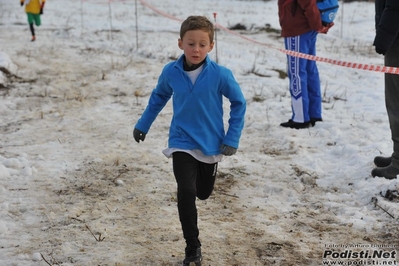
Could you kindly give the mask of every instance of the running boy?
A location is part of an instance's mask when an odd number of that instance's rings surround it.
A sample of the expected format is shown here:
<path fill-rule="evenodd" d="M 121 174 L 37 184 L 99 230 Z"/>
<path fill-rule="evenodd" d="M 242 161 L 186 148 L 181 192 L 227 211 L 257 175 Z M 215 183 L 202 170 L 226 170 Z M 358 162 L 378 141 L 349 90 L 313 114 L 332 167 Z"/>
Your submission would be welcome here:
<path fill-rule="evenodd" d="M 214 48 L 214 25 L 204 16 L 190 16 L 182 23 L 178 43 L 179 48 L 185 53 L 176 61 L 168 63 L 164 68 L 150 97 L 148 105 L 133 130 L 133 136 L 136 142 L 144 141 L 146 134 L 159 113 L 171 97 L 173 97 L 173 115 L 169 131 L 168 148 L 163 151 L 166 157 L 173 158 L 173 170 L 177 184 L 178 211 L 183 233 L 186 243 L 184 265 L 194 262 L 199 266 L 202 259 L 197 220 L 196 196 L 201 200 L 207 199 L 213 191 L 216 176 L 217 166 L 223 155 L 230 156 L 236 153 L 244 123 L 244 119 L 246 108 L 246 101 L 239 86 L 230 70 L 211 61 L 208 54 Z M 223 119 L 223 96 L 230 100 L 230 114 L 228 129 L 225 133 Z"/>
<path fill-rule="evenodd" d="M 36 39 L 33 22 L 36 26 L 40 26 L 41 24 L 41 20 L 40 15 L 43 14 L 43 10 L 45 3 L 46 0 L 20 0 L 21 7 L 22 5 L 23 7 L 24 3 L 26 4 L 25 9 L 26 15 L 27 13 L 28 22 L 32 36 L 31 42 L 32 40 L 32 42 L 36 40 Z"/>

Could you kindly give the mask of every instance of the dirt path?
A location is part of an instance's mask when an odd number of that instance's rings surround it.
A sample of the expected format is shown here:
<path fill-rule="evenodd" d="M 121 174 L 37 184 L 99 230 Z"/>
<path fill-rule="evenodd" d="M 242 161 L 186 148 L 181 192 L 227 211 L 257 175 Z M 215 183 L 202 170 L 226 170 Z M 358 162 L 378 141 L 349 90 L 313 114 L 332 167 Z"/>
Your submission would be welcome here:
<path fill-rule="evenodd" d="M 40 252 L 50 263 L 62 265 L 104 265 L 114 266 L 131 265 L 179 265 L 183 256 L 184 245 L 177 214 L 174 178 L 171 169 L 171 162 L 159 153 L 164 145 L 171 112 L 170 104 L 159 117 L 151 132 L 151 144 L 138 147 L 131 137 L 132 127 L 142 111 L 159 72 L 168 58 L 154 58 L 149 55 L 136 54 L 125 47 L 101 48 L 68 39 L 42 43 L 34 49 L 19 48 L 11 55 L 19 69 L 17 75 L 22 78 L 0 90 L 0 97 L 13 97 L 14 103 L 4 111 L 4 125 L 0 129 L 4 144 L 1 151 L 1 156 L 12 157 L 25 152 L 37 171 L 32 180 L 17 180 L 6 188 L 13 189 L 14 197 L 31 201 L 31 206 L 20 206 L 12 212 L 13 220 L 24 225 L 15 228 L 15 234 L 24 236 L 19 247 L 12 247 L 16 255 Z M 319 188 L 316 183 L 317 175 L 292 163 L 281 164 L 275 169 L 274 163 L 288 161 L 287 154 L 294 154 L 299 147 L 278 146 L 278 142 L 256 150 L 248 139 L 244 139 L 242 153 L 253 160 L 240 162 L 240 157 L 229 159 L 221 164 L 214 194 L 206 202 L 198 202 L 200 231 L 203 244 L 204 265 L 320 265 L 326 243 L 389 243 L 398 246 L 397 225 L 388 223 L 372 232 L 367 233 L 353 228 L 351 223 L 341 221 L 336 213 L 340 208 L 321 202 L 318 196 L 335 191 Z M 293 200 L 289 209 L 270 203 Z M 26 190 L 31 195 L 41 196 L 26 199 Z M 33 211 L 36 221 L 27 221 Z M 46 265 L 42 260 L 34 265 Z M 292 198 L 285 197 L 287 190 Z M 377 215 L 384 215 L 379 209 Z"/>

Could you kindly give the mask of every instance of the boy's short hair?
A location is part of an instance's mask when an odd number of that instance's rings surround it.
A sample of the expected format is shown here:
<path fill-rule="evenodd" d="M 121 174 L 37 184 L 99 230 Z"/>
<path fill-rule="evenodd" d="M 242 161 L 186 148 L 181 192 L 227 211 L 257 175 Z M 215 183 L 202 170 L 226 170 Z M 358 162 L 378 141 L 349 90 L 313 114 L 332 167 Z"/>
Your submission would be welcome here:
<path fill-rule="evenodd" d="M 202 30 L 206 32 L 208 32 L 211 44 L 213 42 L 214 36 L 214 26 L 210 20 L 204 16 L 190 16 L 181 24 L 180 33 L 180 39 L 183 39 L 183 37 L 187 31 L 194 30 Z"/>

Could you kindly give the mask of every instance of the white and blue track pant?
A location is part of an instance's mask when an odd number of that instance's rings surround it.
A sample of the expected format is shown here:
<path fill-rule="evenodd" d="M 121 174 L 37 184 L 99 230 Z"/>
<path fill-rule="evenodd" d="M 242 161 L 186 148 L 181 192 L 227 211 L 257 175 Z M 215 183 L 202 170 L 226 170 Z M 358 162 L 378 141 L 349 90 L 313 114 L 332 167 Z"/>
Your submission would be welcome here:
<path fill-rule="evenodd" d="M 287 55 L 288 67 L 289 86 L 291 97 L 292 117 L 291 119 L 295 122 L 301 123 L 310 121 L 312 119 L 322 119 L 322 101 L 319 76 L 316 61 L 304 59 L 298 57 Z M 316 55 L 316 47 L 317 31 L 311 31 L 298 36 L 284 38 L 286 49 L 306 54 L 312 55 Z"/>

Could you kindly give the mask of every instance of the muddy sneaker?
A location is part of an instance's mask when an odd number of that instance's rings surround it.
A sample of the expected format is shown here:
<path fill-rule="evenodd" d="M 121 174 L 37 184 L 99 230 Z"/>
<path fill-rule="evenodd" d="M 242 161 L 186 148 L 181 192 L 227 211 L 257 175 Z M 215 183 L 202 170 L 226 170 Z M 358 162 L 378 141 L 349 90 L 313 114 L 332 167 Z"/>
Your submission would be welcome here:
<path fill-rule="evenodd" d="M 383 177 L 387 179 L 396 179 L 399 174 L 399 169 L 390 165 L 386 167 L 378 167 L 373 169 L 371 173 L 372 176 L 374 177 L 378 176 L 379 177 Z"/>
<path fill-rule="evenodd" d="M 287 122 L 281 123 L 280 126 L 285 127 L 287 127 L 297 129 L 309 128 L 311 125 L 311 123 L 310 122 L 298 123 L 300 122 L 295 122 L 291 119 Z"/>
<path fill-rule="evenodd" d="M 31 42 L 32 41 L 33 43 L 36 39 L 35 36 L 32 36 Z"/>
<path fill-rule="evenodd" d="M 183 266 L 189 266 L 193 265 L 197 266 L 201 266 L 202 256 L 201 251 L 201 247 L 191 246 L 187 246 L 185 249 L 185 258 L 183 262 Z"/>
<path fill-rule="evenodd" d="M 392 160 L 392 157 L 386 157 L 380 156 L 376 156 L 374 159 L 374 164 L 378 167 L 386 167 L 390 165 Z"/>

